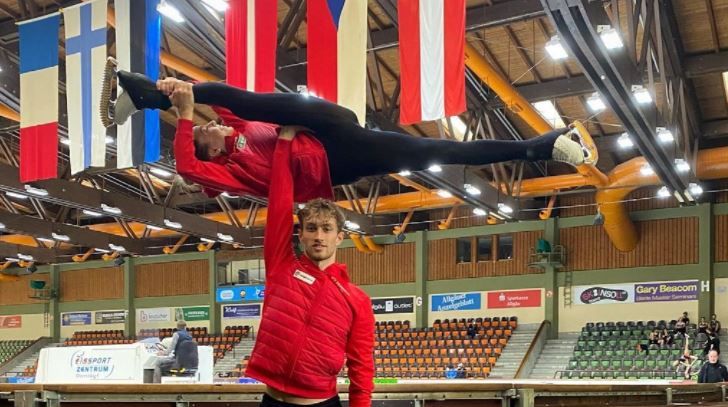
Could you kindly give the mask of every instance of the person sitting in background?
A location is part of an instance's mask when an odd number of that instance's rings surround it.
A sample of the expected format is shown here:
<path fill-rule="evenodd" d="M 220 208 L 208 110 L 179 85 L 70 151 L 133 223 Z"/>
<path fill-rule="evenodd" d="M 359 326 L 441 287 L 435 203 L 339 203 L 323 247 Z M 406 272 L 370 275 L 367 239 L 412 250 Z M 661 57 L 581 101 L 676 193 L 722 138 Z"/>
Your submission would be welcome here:
<path fill-rule="evenodd" d="M 690 324 L 690 318 L 688 317 L 688 313 L 686 310 L 678 320 L 678 322 L 680 321 L 684 322 L 684 323 L 686 326 Z"/>
<path fill-rule="evenodd" d="M 709 325 L 706 320 L 705 317 L 700 317 L 700 319 L 698 325 L 698 333 L 708 333 L 706 332 L 709 327 Z"/>
<path fill-rule="evenodd" d="M 462 379 L 466 378 L 467 373 L 463 363 L 459 363 L 456 370 L 456 376 L 458 379 Z"/>
<path fill-rule="evenodd" d="M 467 335 L 470 339 L 474 339 L 476 335 L 476 330 L 473 324 L 469 324 L 468 328 L 467 329 Z"/>
<path fill-rule="evenodd" d="M 708 355 L 710 351 L 714 350 L 720 353 L 720 340 L 717 334 L 710 329 L 708 329 L 706 333 L 708 336 L 708 340 L 705 344 L 703 352 L 703 356 Z"/>
<path fill-rule="evenodd" d="M 714 331 L 717 336 L 721 335 L 720 334 L 721 328 L 721 324 L 717 319 L 717 315 L 712 313 L 711 318 L 709 324 L 712 331 Z"/>
<path fill-rule="evenodd" d="M 192 336 L 187 331 L 187 326 L 185 321 L 181 320 L 177 322 L 177 330 L 173 335 L 170 344 L 165 349 L 158 352 L 158 358 L 155 364 L 153 382 L 156 383 L 161 383 L 162 373 L 168 371 L 176 365 L 177 361 L 180 356 L 178 352 L 180 345 L 184 342 L 193 340 Z"/>
<path fill-rule="evenodd" d="M 673 335 L 670 334 L 666 328 L 664 328 L 660 336 L 660 345 L 663 346 L 668 346 L 673 344 L 674 340 Z"/>
<path fill-rule="evenodd" d="M 719 362 L 719 352 L 716 350 L 711 350 L 708 354 L 708 362 L 703 364 L 698 375 L 698 383 L 715 383 L 728 381 L 728 369 Z"/>
<path fill-rule="evenodd" d="M 677 337 L 685 337 L 687 340 L 687 325 L 682 318 L 675 323 L 674 328 L 674 336 Z"/>
<path fill-rule="evenodd" d="M 452 364 L 449 364 L 446 368 L 445 373 L 445 377 L 448 379 L 453 379 L 457 378 L 457 372 L 455 368 Z"/>

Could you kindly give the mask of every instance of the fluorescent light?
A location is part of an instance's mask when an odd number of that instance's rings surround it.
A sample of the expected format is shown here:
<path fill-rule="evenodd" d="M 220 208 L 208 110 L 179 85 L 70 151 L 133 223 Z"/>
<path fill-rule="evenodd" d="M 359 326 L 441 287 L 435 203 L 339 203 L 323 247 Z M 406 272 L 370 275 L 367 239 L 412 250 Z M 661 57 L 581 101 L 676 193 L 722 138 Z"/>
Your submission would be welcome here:
<path fill-rule="evenodd" d="M 690 170 L 690 166 L 688 162 L 681 158 L 679 158 L 674 160 L 675 165 L 678 172 L 687 172 Z"/>
<path fill-rule="evenodd" d="M 163 228 L 153 225 L 146 225 L 146 228 L 153 231 L 159 231 L 163 230 Z"/>
<path fill-rule="evenodd" d="M 473 214 L 477 216 L 485 216 L 487 213 L 484 209 L 480 208 L 474 208 L 473 210 Z"/>
<path fill-rule="evenodd" d="M 199 239 L 203 242 L 210 243 L 215 243 L 216 241 L 211 239 L 202 237 L 202 238 Z"/>
<path fill-rule="evenodd" d="M 411 171 L 407 170 L 403 170 L 399 172 L 398 175 L 405 177 L 407 177 L 411 175 L 412 174 Z"/>
<path fill-rule="evenodd" d="M 110 250 L 109 250 L 98 248 L 93 249 L 97 252 L 102 253 L 110 253 Z"/>
<path fill-rule="evenodd" d="M 441 166 L 437 164 L 432 164 L 428 169 L 428 171 L 435 173 L 438 173 L 442 171 L 442 170 Z"/>
<path fill-rule="evenodd" d="M 20 260 L 21 259 L 10 257 L 5 257 L 6 261 L 13 262 L 19 262 Z"/>
<path fill-rule="evenodd" d="M 63 137 L 62 137 L 60 141 L 63 144 L 67 146 L 70 146 L 71 143 L 69 138 Z"/>
<path fill-rule="evenodd" d="M 508 205 L 503 203 L 499 203 L 498 206 L 499 213 L 500 212 L 504 214 L 509 214 L 513 213 L 513 209 L 509 206 Z"/>
<path fill-rule="evenodd" d="M 60 241 L 66 242 L 70 241 L 70 237 L 66 235 L 58 234 L 54 232 L 52 232 L 51 236 L 52 234 L 53 239 Z"/>
<path fill-rule="evenodd" d="M 28 199 L 28 196 L 21 194 L 13 192 L 6 192 L 6 194 L 9 198 L 10 197 L 18 199 Z"/>
<path fill-rule="evenodd" d="M 634 145 L 631 139 L 628 134 L 629 133 L 624 133 L 618 138 L 617 142 L 619 146 L 623 149 L 625 149 L 632 148 Z"/>
<path fill-rule="evenodd" d="M 161 168 L 155 167 L 151 167 L 149 171 L 155 175 L 160 176 L 158 177 L 168 178 L 172 176 L 173 175 L 171 172 Z"/>
<path fill-rule="evenodd" d="M 102 202 L 101 207 L 104 212 L 110 213 L 116 215 L 118 215 L 122 213 L 122 210 L 117 207 L 113 207 L 108 205 Z"/>
<path fill-rule="evenodd" d="M 477 196 L 481 194 L 481 190 L 476 187 L 470 184 L 464 184 L 464 188 L 467 193 L 472 196 Z"/>
<path fill-rule="evenodd" d="M 29 193 L 39 196 L 47 196 L 48 194 L 47 190 L 40 188 L 36 188 L 30 185 L 24 185 L 25 190 Z"/>
<path fill-rule="evenodd" d="M 185 21 L 184 17 L 182 15 L 179 10 L 164 0 L 162 0 L 160 4 L 158 4 L 157 9 L 158 12 L 168 18 L 177 23 L 181 23 Z"/>
<path fill-rule="evenodd" d="M 360 229 L 360 225 L 354 222 L 347 220 L 346 219 L 344 227 L 350 230 L 358 230 Z"/>
<path fill-rule="evenodd" d="M 534 108 L 539 112 L 541 116 L 555 128 L 562 128 L 566 127 L 566 125 L 557 111 L 555 105 L 550 100 L 546 100 L 533 103 Z"/>
<path fill-rule="evenodd" d="M 85 209 L 81 211 L 83 214 L 94 217 L 99 217 L 103 216 L 103 214 L 93 211 Z"/>
<path fill-rule="evenodd" d="M 723 79 L 725 93 L 727 103 L 728 101 L 728 71 L 724 72 L 723 73 L 722 75 Z"/>
<path fill-rule="evenodd" d="M 452 193 L 446 190 L 441 189 L 437 191 L 437 195 L 443 198 L 450 198 L 454 195 Z"/>
<path fill-rule="evenodd" d="M 228 8 L 228 2 L 224 0 L 202 0 L 204 4 L 208 5 L 216 11 L 221 12 L 225 12 Z"/>
<path fill-rule="evenodd" d="M 703 193 L 703 189 L 702 188 L 699 184 L 695 183 L 689 183 L 688 189 L 691 195 L 695 196 L 699 196 Z"/>
<path fill-rule="evenodd" d="M 652 168 L 649 164 L 645 164 L 640 168 L 640 172 L 642 176 L 650 176 L 655 174 L 654 170 Z"/>
<path fill-rule="evenodd" d="M 568 54 L 566 50 L 563 46 L 558 36 L 553 36 L 545 45 L 545 49 L 552 59 L 558 60 L 568 58 Z"/>
<path fill-rule="evenodd" d="M 111 250 L 118 252 L 124 252 L 126 251 L 125 247 L 118 245 L 112 244 L 114 243 L 109 243 L 108 246 Z"/>
<path fill-rule="evenodd" d="M 597 31 L 599 32 L 602 41 L 607 49 L 615 49 L 622 48 L 624 45 L 618 32 L 616 29 L 608 25 L 602 25 L 597 27 Z"/>
<path fill-rule="evenodd" d="M 598 93 L 593 93 L 586 101 L 589 108 L 592 112 L 598 112 L 602 111 L 606 109 L 606 107 L 604 103 L 600 97 Z"/>
<path fill-rule="evenodd" d="M 632 92 L 637 102 L 641 104 L 646 104 L 652 102 L 652 98 L 648 90 L 641 85 L 632 85 Z"/>
<path fill-rule="evenodd" d="M 222 196 L 229 199 L 234 199 L 239 197 L 231 194 L 225 191 L 221 193 Z"/>
<path fill-rule="evenodd" d="M 29 261 L 34 261 L 34 257 L 31 255 L 25 255 L 21 253 L 18 253 L 17 256 L 20 260 Z"/>
<path fill-rule="evenodd" d="M 230 235 L 225 234 L 218 232 L 217 235 L 218 238 L 223 241 L 229 242 L 233 240 L 233 237 Z"/>
<path fill-rule="evenodd" d="M 39 238 L 35 238 L 39 241 L 47 243 L 55 243 L 54 240 L 46 237 L 37 237 Z"/>
<path fill-rule="evenodd" d="M 105 135 L 105 144 L 113 144 L 115 141 L 116 140 L 112 137 L 107 135 L 106 137 Z"/>
<path fill-rule="evenodd" d="M 659 139 L 661 143 L 670 143 L 674 141 L 674 137 L 671 131 L 663 127 L 658 127 L 656 130 L 658 138 Z"/>
<path fill-rule="evenodd" d="M 669 190 L 666 186 L 664 186 L 660 188 L 657 193 L 657 197 L 661 198 L 665 198 L 670 196 L 671 194 Z"/>
<path fill-rule="evenodd" d="M 175 229 L 181 229 L 182 227 L 181 223 L 172 221 L 168 219 L 164 219 L 164 223 L 167 227 Z"/>
<path fill-rule="evenodd" d="M 5 229 L 6 227 L 6 225 L 4 223 L 0 222 L 0 229 Z"/>

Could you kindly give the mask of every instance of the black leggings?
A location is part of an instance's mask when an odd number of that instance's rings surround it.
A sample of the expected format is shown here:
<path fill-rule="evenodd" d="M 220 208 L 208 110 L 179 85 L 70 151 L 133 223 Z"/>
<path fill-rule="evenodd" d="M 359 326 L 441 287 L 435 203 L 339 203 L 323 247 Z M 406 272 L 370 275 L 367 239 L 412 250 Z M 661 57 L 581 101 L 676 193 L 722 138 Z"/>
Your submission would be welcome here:
<path fill-rule="evenodd" d="M 281 125 L 296 125 L 306 127 L 312 130 L 327 152 L 333 185 L 349 184 L 365 176 L 381 175 L 405 170 L 416 171 L 423 170 L 434 164 L 482 165 L 513 160 L 546 160 L 551 158 L 554 142 L 566 129 L 556 130 L 540 137 L 525 141 L 481 140 L 466 142 L 420 137 L 394 132 L 368 129 L 360 126 L 354 113 L 348 109 L 316 97 L 307 97 L 293 93 L 253 93 L 220 82 L 208 82 L 193 85 L 193 91 L 196 103 L 220 106 L 228 109 L 235 115 L 245 120 L 265 122 Z"/>
<path fill-rule="evenodd" d="M 259 406 L 262 407 L 299 407 L 299 405 L 280 401 L 275 399 L 268 394 L 264 394 L 261 402 Z M 310 405 L 306 405 L 306 407 L 341 407 L 341 403 L 338 395 L 319 403 L 314 404 Z"/>

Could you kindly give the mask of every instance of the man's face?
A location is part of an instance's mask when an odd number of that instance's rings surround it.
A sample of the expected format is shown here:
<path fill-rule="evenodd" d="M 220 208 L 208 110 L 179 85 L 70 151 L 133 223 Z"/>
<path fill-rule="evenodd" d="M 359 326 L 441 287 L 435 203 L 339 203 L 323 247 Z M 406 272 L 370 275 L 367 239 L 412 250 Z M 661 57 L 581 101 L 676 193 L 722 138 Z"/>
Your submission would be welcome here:
<path fill-rule="evenodd" d="M 208 153 L 210 157 L 215 157 L 219 155 L 224 151 L 225 142 L 225 138 L 233 133 L 233 127 L 223 126 L 214 121 L 211 121 L 206 124 L 198 127 L 197 131 L 195 133 L 196 142 L 206 144 L 208 148 Z"/>
<path fill-rule="evenodd" d="M 711 350 L 708 355 L 709 361 L 712 364 L 717 363 L 719 358 L 718 352 L 714 350 Z"/>
<path fill-rule="evenodd" d="M 301 240 L 306 256 L 315 261 L 323 261 L 329 259 L 334 255 L 339 244 L 343 241 L 344 233 L 339 231 L 337 227 L 335 217 L 329 217 L 328 218 L 313 215 L 305 219 L 301 233 Z"/>

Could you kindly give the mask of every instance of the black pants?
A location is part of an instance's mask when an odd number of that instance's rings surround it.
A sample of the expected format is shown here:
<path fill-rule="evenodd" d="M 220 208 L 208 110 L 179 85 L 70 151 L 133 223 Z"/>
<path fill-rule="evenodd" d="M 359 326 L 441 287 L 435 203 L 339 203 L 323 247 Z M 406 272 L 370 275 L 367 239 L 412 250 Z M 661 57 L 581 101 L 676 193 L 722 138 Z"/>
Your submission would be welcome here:
<path fill-rule="evenodd" d="M 277 400 L 265 393 L 261 402 L 260 407 L 299 407 L 299 405 L 295 404 L 288 403 Z M 336 396 L 332 398 L 316 404 L 304 406 L 307 407 L 341 407 L 341 402 L 339 396 Z"/>
<path fill-rule="evenodd" d="M 425 169 L 434 164 L 482 165 L 512 160 L 546 160 L 551 158 L 554 142 L 559 135 L 564 133 L 566 129 L 556 130 L 540 137 L 525 141 L 479 140 L 468 142 L 420 137 L 394 132 L 367 129 L 360 126 L 354 113 L 348 109 L 322 99 L 291 93 L 253 93 L 218 82 L 194 84 L 193 91 L 196 103 L 221 106 L 230 110 L 237 116 L 245 120 L 266 122 L 281 125 L 296 125 L 310 128 L 323 145 L 327 153 L 333 185 L 352 183 L 362 177 L 392 173 L 404 170 L 416 171 Z"/>

